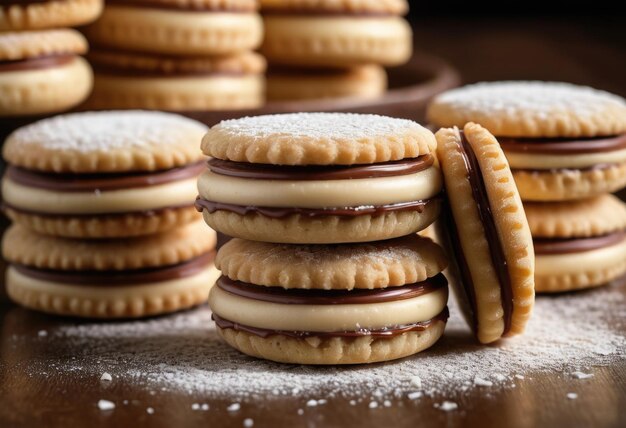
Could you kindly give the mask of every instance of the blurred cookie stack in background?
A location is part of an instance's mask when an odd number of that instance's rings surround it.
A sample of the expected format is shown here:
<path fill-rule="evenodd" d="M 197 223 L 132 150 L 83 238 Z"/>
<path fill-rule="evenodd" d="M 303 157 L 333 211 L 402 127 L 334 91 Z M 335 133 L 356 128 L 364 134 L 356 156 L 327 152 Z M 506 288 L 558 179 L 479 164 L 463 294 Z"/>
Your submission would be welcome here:
<path fill-rule="evenodd" d="M 21 1 L 16 0 L 0 2 L 0 120 L 1 125 L 0 138 L 2 138 L 18 125 L 31 121 L 36 117 L 67 110 L 81 103 L 90 93 L 92 86 L 92 71 L 86 61 L 79 56 L 86 53 L 88 49 L 87 42 L 81 34 L 72 29 L 64 28 L 86 24 L 97 18 L 102 10 L 103 0 L 83 0 Z"/>
<path fill-rule="evenodd" d="M 262 21 L 257 11 L 258 7 L 256 0 L 109 0 L 100 19 L 86 29 L 85 33 L 94 47 L 89 58 L 95 70 L 94 92 L 84 108 L 95 109 L 156 109 L 173 111 L 192 110 L 229 110 L 260 107 L 264 102 L 265 60 L 252 51 L 260 45 L 263 35 Z"/>
<path fill-rule="evenodd" d="M 408 10 L 408 2 L 404 0 L 260 0 L 265 28 L 265 36 L 261 51 L 268 58 L 269 65 L 267 96 L 270 101 L 347 97 L 374 98 L 384 93 L 387 87 L 387 76 L 383 67 L 400 65 L 408 61 L 412 52 L 412 32 L 410 26 L 402 17 Z"/>

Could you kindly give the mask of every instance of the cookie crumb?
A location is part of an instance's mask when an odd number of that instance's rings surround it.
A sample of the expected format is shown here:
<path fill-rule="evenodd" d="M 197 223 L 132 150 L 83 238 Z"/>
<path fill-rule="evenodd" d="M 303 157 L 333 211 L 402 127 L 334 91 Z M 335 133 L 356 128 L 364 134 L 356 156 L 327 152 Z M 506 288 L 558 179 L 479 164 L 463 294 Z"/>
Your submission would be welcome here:
<path fill-rule="evenodd" d="M 151 415 L 155 413 L 155 412 L 154 408 L 150 407 L 149 406 L 146 410 L 147 413 Z"/>
<path fill-rule="evenodd" d="M 593 377 L 594 375 L 590 373 L 586 373 L 579 371 L 577 371 L 572 373 L 572 376 L 577 379 L 587 379 Z"/>
<path fill-rule="evenodd" d="M 205 403 L 203 403 L 200 408 L 201 408 L 202 411 L 208 411 L 209 409 L 209 404 Z"/>
<path fill-rule="evenodd" d="M 383 406 L 386 407 L 391 407 L 392 404 L 390 400 L 386 400 L 383 402 Z"/>
<path fill-rule="evenodd" d="M 412 400 L 422 397 L 423 393 L 420 391 L 415 391 L 417 392 L 412 392 L 407 395 L 408 398 Z"/>
<path fill-rule="evenodd" d="M 235 412 L 239 411 L 241 407 L 240 403 L 232 403 L 227 407 L 227 411 L 231 412 Z"/>
<path fill-rule="evenodd" d="M 105 372 L 101 375 L 100 380 L 103 381 L 112 381 L 112 375 L 107 372 Z"/>
<path fill-rule="evenodd" d="M 368 406 L 371 410 L 372 409 L 378 408 L 378 403 L 375 401 L 371 401 Z"/>
<path fill-rule="evenodd" d="M 249 418 L 245 418 L 243 422 L 244 427 L 249 428 L 253 427 L 254 425 L 254 423 L 253 419 Z"/>
<path fill-rule="evenodd" d="M 474 379 L 474 385 L 481 386 L 492 386 L 493 384 L 493 382 L 484 379 L 480 377 L 476 376 Z"/>
<path fill-rule="evenodd" d="M 102 411 L 106 411 L 115 409 L 115 405 L 116 404 L 111 401 L 103 399 L 100 399 L 97 404 L 98 408 Z"/>
<path fill-rule="evenodd" d="M 569 392 L 571 393 L 567 393 L 567 398 L 571 400 L 577 399 L 579 394 L 575 393 Z"/>
<path fill-rule="evenodd" d="M 297 410 L 297 414 L 299 415 L 303 415 L 304 414 L 304 410 L 300 408 L 300 409 Z"/>
<path fill-rule="evenodd" d="M 416 388 L 422 388 L 422 381 L 420 377 L 418 376 L 414 376 L 412 377 L 411 378 L 411 382 L 410 380 L 411 386 L 412 386 Z"/>
<path fill-rule="evenodd" d="M 194 403 L 191 405 L 191 409 L 194 410 L 199 410 L 200 408 L 200 404 L 198 403 Z"/>
<path fill-rule="evenodd" d="M 318 405 L 318 403 L 315 399 L 311 399 L 307 401 L 306 406 L 309 407 L 314 407 Z"/>
<path fill-rule="evenodd" d="M 449 401 L 444 401 L 444 402 L 437 406 L 440 410 L 447 412 L 452 411 L 458 409 L 458 407 L 457 403 Z"/>

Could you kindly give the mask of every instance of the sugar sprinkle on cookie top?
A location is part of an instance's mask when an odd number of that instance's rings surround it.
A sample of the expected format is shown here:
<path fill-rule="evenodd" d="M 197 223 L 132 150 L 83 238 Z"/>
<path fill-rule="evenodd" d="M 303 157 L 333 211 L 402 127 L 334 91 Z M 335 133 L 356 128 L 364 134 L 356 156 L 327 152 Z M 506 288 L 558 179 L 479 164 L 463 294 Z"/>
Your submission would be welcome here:
<path fill-rule="evenodd" d="M 504 82 L 483 82 L 448 91 L 436 97 L 429 107 L 428 117 L 431 122 L 440 126 L 461 126 L 470 121 L 478 122 L 498 136 L 525 137 L 570 137 L 620 134 L 626 132 L 626 101 L 619 96 L 589 87 L 557 82 L 525 81 L 506 81 Z"/>

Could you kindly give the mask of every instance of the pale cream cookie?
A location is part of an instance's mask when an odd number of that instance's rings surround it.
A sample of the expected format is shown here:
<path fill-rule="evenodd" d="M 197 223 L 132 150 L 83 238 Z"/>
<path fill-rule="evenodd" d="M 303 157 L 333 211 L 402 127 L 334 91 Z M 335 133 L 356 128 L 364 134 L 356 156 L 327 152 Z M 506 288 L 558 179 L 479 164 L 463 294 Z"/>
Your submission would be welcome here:
<path fill-rule="evenodd" d="M 45 1 L 35 0 L 15 0 L 11 1 L 4 1 L 0 7 L 0 31 L 19 31 L 76 26 L 87 24 L 95 20 L 101 14 L 103 7 L 104 0 L 49 0 Z"/>
<path fill-rule="evenodd" d="M 441 163 L 451 214 L 450 222 L 443 228 L 448 234 L 458 267 L 457 293 L 466 301 L 469 312 L 466 316 L 481 343 L 491 343 L 503 337 L 522 333 L 531 313 L 534 302 L 534 256 L 531 234 L 521 201 L 506 159 L 497 141 L 487 130 L 476 124 L 470 123 L 464 126 L 464 135 L 457 129 L 441 129 L 436 135 L 438 142 L 438 156 Z"/>
<path fill-rule="evenodd" d="M 407 13 L 409 8 L 408 1 L 404 0 L 260 0 L 261 11 L 265 13 L 279 12 L 286 13 L 303 13 L 307 12 L 328 13 L 361 13 L 380 14 L 403 15 Z"/>

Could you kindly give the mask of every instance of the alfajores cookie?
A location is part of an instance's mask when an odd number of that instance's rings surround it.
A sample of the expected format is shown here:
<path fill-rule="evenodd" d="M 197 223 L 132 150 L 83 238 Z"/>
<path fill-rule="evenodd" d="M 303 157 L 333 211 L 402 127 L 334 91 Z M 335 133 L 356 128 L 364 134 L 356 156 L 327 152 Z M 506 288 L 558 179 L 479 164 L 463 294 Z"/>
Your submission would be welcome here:
<path fill-rule="evenodd" d="M 78 26 L 90 23 L 99 16 L 103 8 L 104 0 L 3 0 L 0 4 L 0 31 L 19 31 Z"/>
<path fill-rule="evenodd" d="M 260 55 L 251 52 L 219 57 L 183 57 L 129 53 L 99 49 L 91 52 L 88 57 L 95 71 L 94 91 L 84 107 L 95 109 L 112 109 L 141 108 L 173 111 L 190 110 L 229 110 L 260 107 L 264 100 L 264 82 L 265 60 Z"/>
<path fill-rule="evenodd" d="M 202 56 L 207 55 L 228 55 L 257 48 L 261 42 L 263 31 L 261 19 L 257 12 L 257 4 L 255 0 L 115 0 L 108 1 L 102 16 L 85 30 L 90 41 L 97 46 L 132 51 L 168 55 Z"/>
<path fill-rule="evenodd" d="M 306 100 L 332 98 L 357 98 L 366 99 L 380 97 L 387 88 L 387 74 L 381 66 L 371 64 L 343 69 L 311 69 L 279 67 L 270 69 L 267 78 L 267 98 L 271 101 Z"/>
<path fill-rule="evenodd" d="M 497 141 L 487 130 L 476 124 L 468 123 L 462 133 L 456 128 L 443 128 L 436 133 L 438 145 L 437 152 L 443 173 L 449 209 L 441 228 L 447 237 L 457 264 L 454 284 L 467 318 L 481 343 L 491 343 L 503 337 L 522 333 L 531 313 L 534 302 L 534 257 L 531 233 L 518 192 L 506 159 Z"/>
<path fill-rule="evenodd" d="M 227 235 L 253 240 L 288 243 L 334 243 L 384 240 L 417 232 L 432 223 L 439 213 L 441 184 L 439 168 L 432 152 L 436 144 L 432 132 L 411 121 L 380 116 L 337 113 L 296 113 L 291 114 L 260 116 L 224 121 L 210 129 L 202 141 L 202 151 L 213 158 L 198 182 L 199 196 L 196 205 L 210 226 Z"/>
<path fill-rule="evenodd" d="M 206 130 L 205 126 L 197 122 L 177 115 L 157 112 L 131 111 L 82 113 L 59 116 L 40 121 L 17 130 L 8 137 L 3 148 L 3 156 L 8 165 L 2 184 L 4 211 L 15 222 L 44 234 L 81 238 L 105 238 L 135 236 L 164 231 L 198 218 L 194 208 L 197 176 L 204 170 L 204 158 L 196 147 Z"/>
<path fill-rule="evenodd" d="M 84 100 L 92 89 L 93 78 L 90 66 L 80 55 L 86 53 L 88 46 L 83 36 L 74 30 L 63 29 L 61 30 L 37 31 L 19 33 L 15 32 L 0 33 L 0 117 L 7 116 L 36 115 L 63 111 L 75 106 Z"/>
<path fill-rule="evenodd" d="M 199 221 L 168 232 L 151 236 L 120 240 L 82 240 L 52 237 L 35 233 L 19 225 L 14 225 L 7 230 L 2 243 L 3 258 L 9 263 L 6 275 L 6 288 L 11 299 L 20 305 L 51 314 L 95 318 L 122 318 L 150 316 L 177 311 L 203 303 L 208 298 L 208 293 L 219 273 L 214 266 L 215 233 Z"/>
<path fill-rule="evenodd" d="M 221 248 L 216 263 L 224 272 L 210 293 L 209 302 L 219 335 L 230 345 L 246 354 L 275 361 L 298 364 L 356 364 L 392 360 L 417 353 L 433 345 L 443 333 L 448 315 L 447 306 L 448 291 L 446 278 L 440 273 L 446 264 L 442 250 L 430 240 L 413 234 L 402 238 L 374 243 L 342 245 L 291 245 L 269 244 L 233 239 Z"/>
<path fill-rule="evenodd" d="M 530 201 L 551 201 L 581 199 L 615 191 L 626 186 L 626 101 L 621 97 L 591 88 L 562 83 L 546 82 L 494 82 L 472 85 L 449 91 L 436 97 L 429 107 L 428 118 L 435 126 L 461 126 L 470 121 L 480 123 L 496 135 L 509 161 L 522 199 Z"/>
<path fill-rule="evenodd" d="M 367 0 L 347 1 L 270 0 L 260 2 L 265 28 L 265 36 L 261 50 L 272 64 L 331 67 L 348 67 L 367 64 L 400 65 L 410 58 L 412 51 L 412 32 L 410 26 L 402 17 L 408 10 L 408 3 L 404 0 L 389 0 L 378 2 Z"/>
<path fill-rule="evenodd" d="M 561 292 L 600 286 L 626 274 L 626 204 L 611 195 L 603 195 L 595 198 L 568 202 L 526 202 L 525 209 L 533 237 L 536 258 L 535 279 L 535 289 L 539 292 Z"/>

